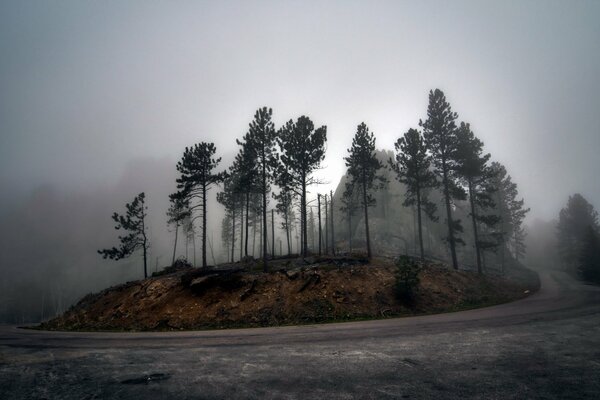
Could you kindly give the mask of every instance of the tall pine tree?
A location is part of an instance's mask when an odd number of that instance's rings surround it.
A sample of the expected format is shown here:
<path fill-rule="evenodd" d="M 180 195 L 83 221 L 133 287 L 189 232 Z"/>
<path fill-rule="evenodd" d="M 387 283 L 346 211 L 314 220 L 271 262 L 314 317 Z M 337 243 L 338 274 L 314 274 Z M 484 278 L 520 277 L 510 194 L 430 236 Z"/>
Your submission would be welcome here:
<path fill-rule="evenodd" d="M 422 211 L 426 211 L 427 215 L 433 220 L 437 219 L 434 215 L 436 207 L 435 203 L 429 201 L 426 195 L 426 189 L 437 187 L 438 184 L 435 175 L 431 170 L 431 159 L 428 153 L 421 133 L 417 130 L 413 129 L 409 129 L 404 135 L 396 141 L 395 146 L 396 151 L 395 160 L 390 159 L 389 163 L 392 169 L 396 174 L 397 180 L 406 185 L 406 191 L 405 195 L 404 206 L 411 206 L 416 205 L 418 226 L 418 235 L 421 261 L 424 261 L 424 252 L 422 228 Z"/>
<path fill-rule="evenodd" d="M 449 244 L 453 268 L 458 270 L 458 262 L 456 252 L 456 244 L 464 242 L 457 236 L 463 230 L 459 219 L 453 220 L 452 209 L 454 200 L 466 200 L 466 194 L 464 190 L 457 182 L 456 167 L 457 167 L 456 150 L 458 145 L 455 120 L 459 117 L 451 108 L 443 92 L 438 89 L 429 92 L 429 101 L 426 120 L 418 122 L 423 129 L 425 142 L 431 154 L 435 173 L 441 182 L 446 211 L 448 234 L 447 240 Z"/>
<path fill-rule="evenodd" d="M 254 116 L 254 120 L 250 123 L 247 138 L 248 151 L 250 152 L 250 159 L 254 160 L 258 174 L 258 183 L 262 200 L 262 250 L 263 268 L 266 273 L 268 271 L 267 252 L 268 229 L 267 220 L 267 201 L 270 190 L 270 185 L 274 178 L 274 173 L 278 164 L 278 155 L 275 147 L 276 141 L 276 133 L 272 119 L 272 108 L 263 107 L 256 111 Z"/>
<path fill-rule="evenodd" d="M 189 208 L 191 213 L 198 211 L 202 220 L 202 266 L 206 267 L 207 233 L 207 201 L 208 192 L 212 186 L 223 181 L 226 176 L 225 172 L 218 173 L 214 171 L 219 165 L 221 158 L 215 158 L 216 148 L 213 143 L 202 142 L 191 147 L 185 149 L 182 159 L 178 162 L 177 166 L 180 176 L 177 180 L 179 190 L 183 193 L 185 198 L 190 204 Z"/>
<path fill-rule="evenodd" d="M 384 178 L 378 172 L 383 166 L 376 156 L 375 149 L 375 138 L 364 122 L 357 126 L 357 131 L 353 139 L 352 146 L 348 150 L 349 155 L 344 158 L 351 184 L 357 186 L 361 194 L 361 204 L 364 212 L 365 228 L 365 234 L 367 249 L 367 255 L 370 260 L 372 256 L 370 237 L 368 215 L 368 208 L 376 204 L 376 201 L 372 194 L 372 191 L 380 188 L 386 183 Z"/>
<path fill-rule="evenodd" d="M 473 231 L 477 270 L 480 274 L 483 273 L 481 255 L 482 243 L 479 236 L 480 230 L 478 225 L 483 222 L 488 226 L 493 226 L 497 221 L 497 217 L 493 214 L 487 214 L 483 211 L 496 207 L 492 197 L 494 190 L 491 179 L 494 171 L 487 165 L 491 155 L 483 153 L 483 142 L 475 136 L 470 127 L 470 124 L 462 122 L 457 131 L 457 137 L 458 143 L 456 155 L 458 160 L 457 173 L 467 188 L 469 197 L 470 213 Z"/>
<path fill-rule="evenodd" d="M 315 129 L 313 122 L 307 116 L 300 116 L 296 122 L 290 120 L 279 130 L 278 143 L 281 150 L 281 162 L 285 167 L 280 170 L 288 176 L 286 180 L 289 189 L 293 190 L 300 198 L 301 240 L 301 252 L 303 257 L 307 257 L 308 245 L 307 212 L 307 187 L 317 182 L 312 175 L 314 171 L 320 167 L 325 155 L 325 146 L 327 138 L 325 125 Z"/>

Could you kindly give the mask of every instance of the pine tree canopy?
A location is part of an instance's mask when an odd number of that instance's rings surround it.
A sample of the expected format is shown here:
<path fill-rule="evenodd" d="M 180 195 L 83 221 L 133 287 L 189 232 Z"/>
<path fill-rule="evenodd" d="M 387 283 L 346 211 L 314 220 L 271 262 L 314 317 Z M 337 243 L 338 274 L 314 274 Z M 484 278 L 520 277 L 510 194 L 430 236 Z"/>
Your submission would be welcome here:
<path fill-rule="evenodd" d="M 145 194 L 142 192 L 136 196 L 132 202 L 126 204 L 126 215 L 121 215 L 115 212 L 111 217 L 116 223 L 115 229 L 127 231 L 126 235 L 118 237 L 120 242 L 119 247 L 113 247 L 109 249 L 98 250 L 98 253 L 102 255 L 105 260 L 107 258 L 115 260 L 123 259 L 129 256 L 139 249 L 147 249 L 147 239 L 145 229 L 145 220 L 147 207 L 145 205 Z"/>

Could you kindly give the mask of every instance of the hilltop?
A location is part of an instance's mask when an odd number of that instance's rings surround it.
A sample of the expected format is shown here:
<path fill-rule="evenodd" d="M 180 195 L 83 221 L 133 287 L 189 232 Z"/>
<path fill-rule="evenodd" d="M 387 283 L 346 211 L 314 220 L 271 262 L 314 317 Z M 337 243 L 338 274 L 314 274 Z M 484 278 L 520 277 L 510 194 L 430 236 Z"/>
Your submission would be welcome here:
<path fill-rule="evenodd" d="M 378 258 L 369 263 L 361 257 L 311 257 L 306 259 L 278 259 L 270 264 L 273 272 L 265 273 L 255 271 L 260 268 L 260 261 L 251 260 L 210 269 L 199 269 L 183 264 L 168 268 L 157 276 L 112 287 L 97 293 L 87 295 L 63 315 L 41 324 L 38 328 L 52 330 L 177 330 L 269 326 L 390 317 L 446 312 L 501 303 L 524 297 L 538 289 L 539 282 L 535 273 L 525 269 L 514 269 L 509 277 L 494 277 L 450 269 L 441 264 L 427 263 L 421 267 L 419 288 L 412 304 L 398 300 L 394 290 L 396 268 L 391 259 Z"/>

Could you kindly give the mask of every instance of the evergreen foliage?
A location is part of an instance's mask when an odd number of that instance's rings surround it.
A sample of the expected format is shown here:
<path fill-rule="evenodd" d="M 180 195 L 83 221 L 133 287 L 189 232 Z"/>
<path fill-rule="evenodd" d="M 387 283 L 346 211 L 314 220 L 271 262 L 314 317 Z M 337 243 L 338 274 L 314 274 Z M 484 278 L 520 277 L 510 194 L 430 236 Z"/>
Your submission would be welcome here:
<path fill-rule="evenodd" d="M 437 187 L 438 183 L 434 174 L 431 170 L 431 158 L 428 153 L 421 133 L 418 130 L 410 128 L 404 135 L 396 141 L 395 146 L 396 151 L 395 160 L 389 159 L 390 166 L 395 173 L 398 181 L 406 185 L 406 190 L 404 202 L 404 206 L 411 206 L 416 205 L 418 224 L 418 232 L 421 260 L 424 260 L 424 253 L 422 227 L 422 210 L 433 220 L 436 220 L 435 213 L 437 206 L 427 198 L 425 189 Z"/>
<path fill-rule="evenodd" d="M 395 288 L 396 295 L 399 300 L 406 302 L 410 305 L 414 302 L 420 281 L 419 276 L 421 268 L 419 264 L 409 257 L 403 255 L 396 261 Z"/>
<path fill-rule="evenodd" d="M 319 167 L 325 156 L 326 130 L 325 125 L 315 129 L 313 122 L 306 116 L 300 116 L 296 122 L 290 120 L 279 130 L 277 141 L 281 150 L 281 163 L 284 167 L 280 168 L 282 179 L 285 183 L 285 190 L 292 190 L 300 199 L 300 214 L 302 235 L 301 240 L 301 252 L 303 256 L 307 256 L 308 245 L 307 212 L 307 187 L 317 182 L 311 174 Z"/>
<path fill-rule="evenodd" d="M 600 235 L 597 229 L 596 229 L 590 225 L 586 229 L 584 234 L 580 257 L 579 258 L 578 273 L 583 280 L 600 284 Z"/>
<path fill-rule="evenodd" d="M 463 230 L 460 220 L 454 220 L 452 214 L 452 207 L 455 200 L 466 200 L 466 194 L 464 190 L 459 184 L 456 170 L 458 165 L 457 154 L 458 141 L 456 134 L 457 127 L 455 121 L 459 117 L 451 108 L 443 92 L 438 89 L 429 92 L 429 101 L 426 120 L 418 122 L 422 128 L 426 145 L 431 153 L 434 170 L 440 181 L 445 203 L 448 232 L 447 240 L 449 244 L 454 269 L 458 269 L 456 250 L 456 243 L 464 243 L 458 236 Z"/>
<path fill-rule="evenodd" d="M 249 130 L 246 136 L 246 143 L 249 159 L 254 162 L 257 172 L 257 178 L 258 186 L 262 199 L 262 206 L 261 210 L 262 218 L 262 250 L 263 268 L 266 273 L 268 271 L 267 254 L 267 237 L 268 233 L 267 218 L 267 200 L 270 189 L 270 183 L 273 181 L 278 163 L 278 155 L 275 147 L 276 141 L 276 133 L 272 119 L 272 108 L 263 107 L 257 110 L 252 121 L 249 125 Z"/>
<path fill-rule="evenodd" d="M 594 208 L 581 194 L 577 193 L 569 197 L 566 207 L 561 210 L 559 216 L 559 220 L 557 228 L 558 242 L 559 252 L 567 269 L 573 269 L 576 265 L 582 252 L 585 237 L 589 227 L 598 233 L 600 230 L 598 223 L 598 213 Z"/>
<path fill-rule="evenodd" d="M 172 258 L 172 266 L 175 262 L 176 252 L 177 247 L 179 226 L 180 226 L 185 218 L 189 217 L 190 212 L 189 209 L 189 204 L 184 195 L 183 192 L 177 192 L 169 195 L 170 205 L 167 211 L 168 223 L 169 225 L 174 224 L 175 226 L 175 236 L 173 253 Z"/>
<path fill-rule="evenodd" d="M 114 260 L 119 260 L 128 257 L 136 251 L 142 249 L 143 253 L 144 269 L 144 277 L 147 278 L 147 253 L 149 246 L 149 242 L 146 233 L 145 219 L 147 215 L 147 208 L 145 204 L 145 193 L 142 192 L 136 196 L 132 202 L 126 204 L 126 215 L 121 215 L 115 212 L 111 217 L 116 223 L 115 230 L 122 230 L 129 232 L 124 236 L 119 236 L 120 246 L 109 249 L 98 250 L 98 253 L 102 255 L 104 259 L 108 258 Z"/>
<path fill-rule="evenodd" d="M 483 273 L 481 257 L 481 247 L 489 248 L 490 244 L 481 241 L 479 234 L 480 230 L 478 224 L 482 223 L 492 228 L 498 221 L 498 217 L 493 214 L 484 214 L 483 212 L 496 207 L 492 197 L 495 188 L 492 184 L 492 178 L 494 171 L 488 165 L 491 154 L 483 154 L 483 142 L 474 135 L 468 123 L 462 122 L 456 133 L 458 144 L 456 150 L 456 157 L 458 161 L 456 172 L 467 188 L 470 206 L 470 214 L 472 222 L 477 269 L 479 273 Z"/>
<path fill-rule="evenodd" d="M 224 171 L 217 173 L 214 171 L 218 166 L 222 158 L 215 158 L 216 148 L 213 143 L 202 142 L 190 147 L 186 147 L 182 159 L 177 164 L 177 169 L 181 176 L 177 180 L 178 188 L 183 194 L 183 196 L 190 205 L 189 210 L 192 215 L 197 210 L 202 221 L 202 265 L 204 268 L 207 264 L 206 258 L 207 248 L 207 198 L 208 192 L 212 186 L 223 181 L 227 175 Z M 191 219 L 193 224 L 195 217 Z M 196 200 L 195 204 L 192 203 Z"/>
<path fill-rule="evenodd" d="M 366 240 L 367 248 L 367 255 L 370 259 L 372 255 L 370 240 L 368 216 L 368 208 L 376 204 L 372 191 L 384 187 L 387 182 L 378 172 L 383 166 L 381 162 L 377 159 L 375 152 L 375 144 L 376 140 L 373 134 L 369 130 L 364 122 L 359 124 L 350 149 L 348 149 L 349 155 L 344 158 L 351 184 L 357 186 L 361 193 L 361 204 L 364 211 Z"/>

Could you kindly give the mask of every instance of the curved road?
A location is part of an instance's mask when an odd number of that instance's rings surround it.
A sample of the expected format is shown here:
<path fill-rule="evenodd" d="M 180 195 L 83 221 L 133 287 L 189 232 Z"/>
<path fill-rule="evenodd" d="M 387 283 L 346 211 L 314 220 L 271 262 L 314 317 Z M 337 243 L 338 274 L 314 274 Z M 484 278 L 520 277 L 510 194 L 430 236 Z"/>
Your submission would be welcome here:
<path fill-rule="evenodd" d="M 163 333 L 63 333 L 22 330 L 14 327 L 0 327 L 0 399 L 95 399 L 99 398 L 132 399 L 230 399 L 234 398 L 345 399 L 361 398 L 442 399 L 550 399 L 600 399 L 600 288 L 579 283 L 562 273 L 541 274 L 542 287 L 539 292 L 523 300 L 489 308 L 446 314 L 396 319 L 294 327 Z"/>

